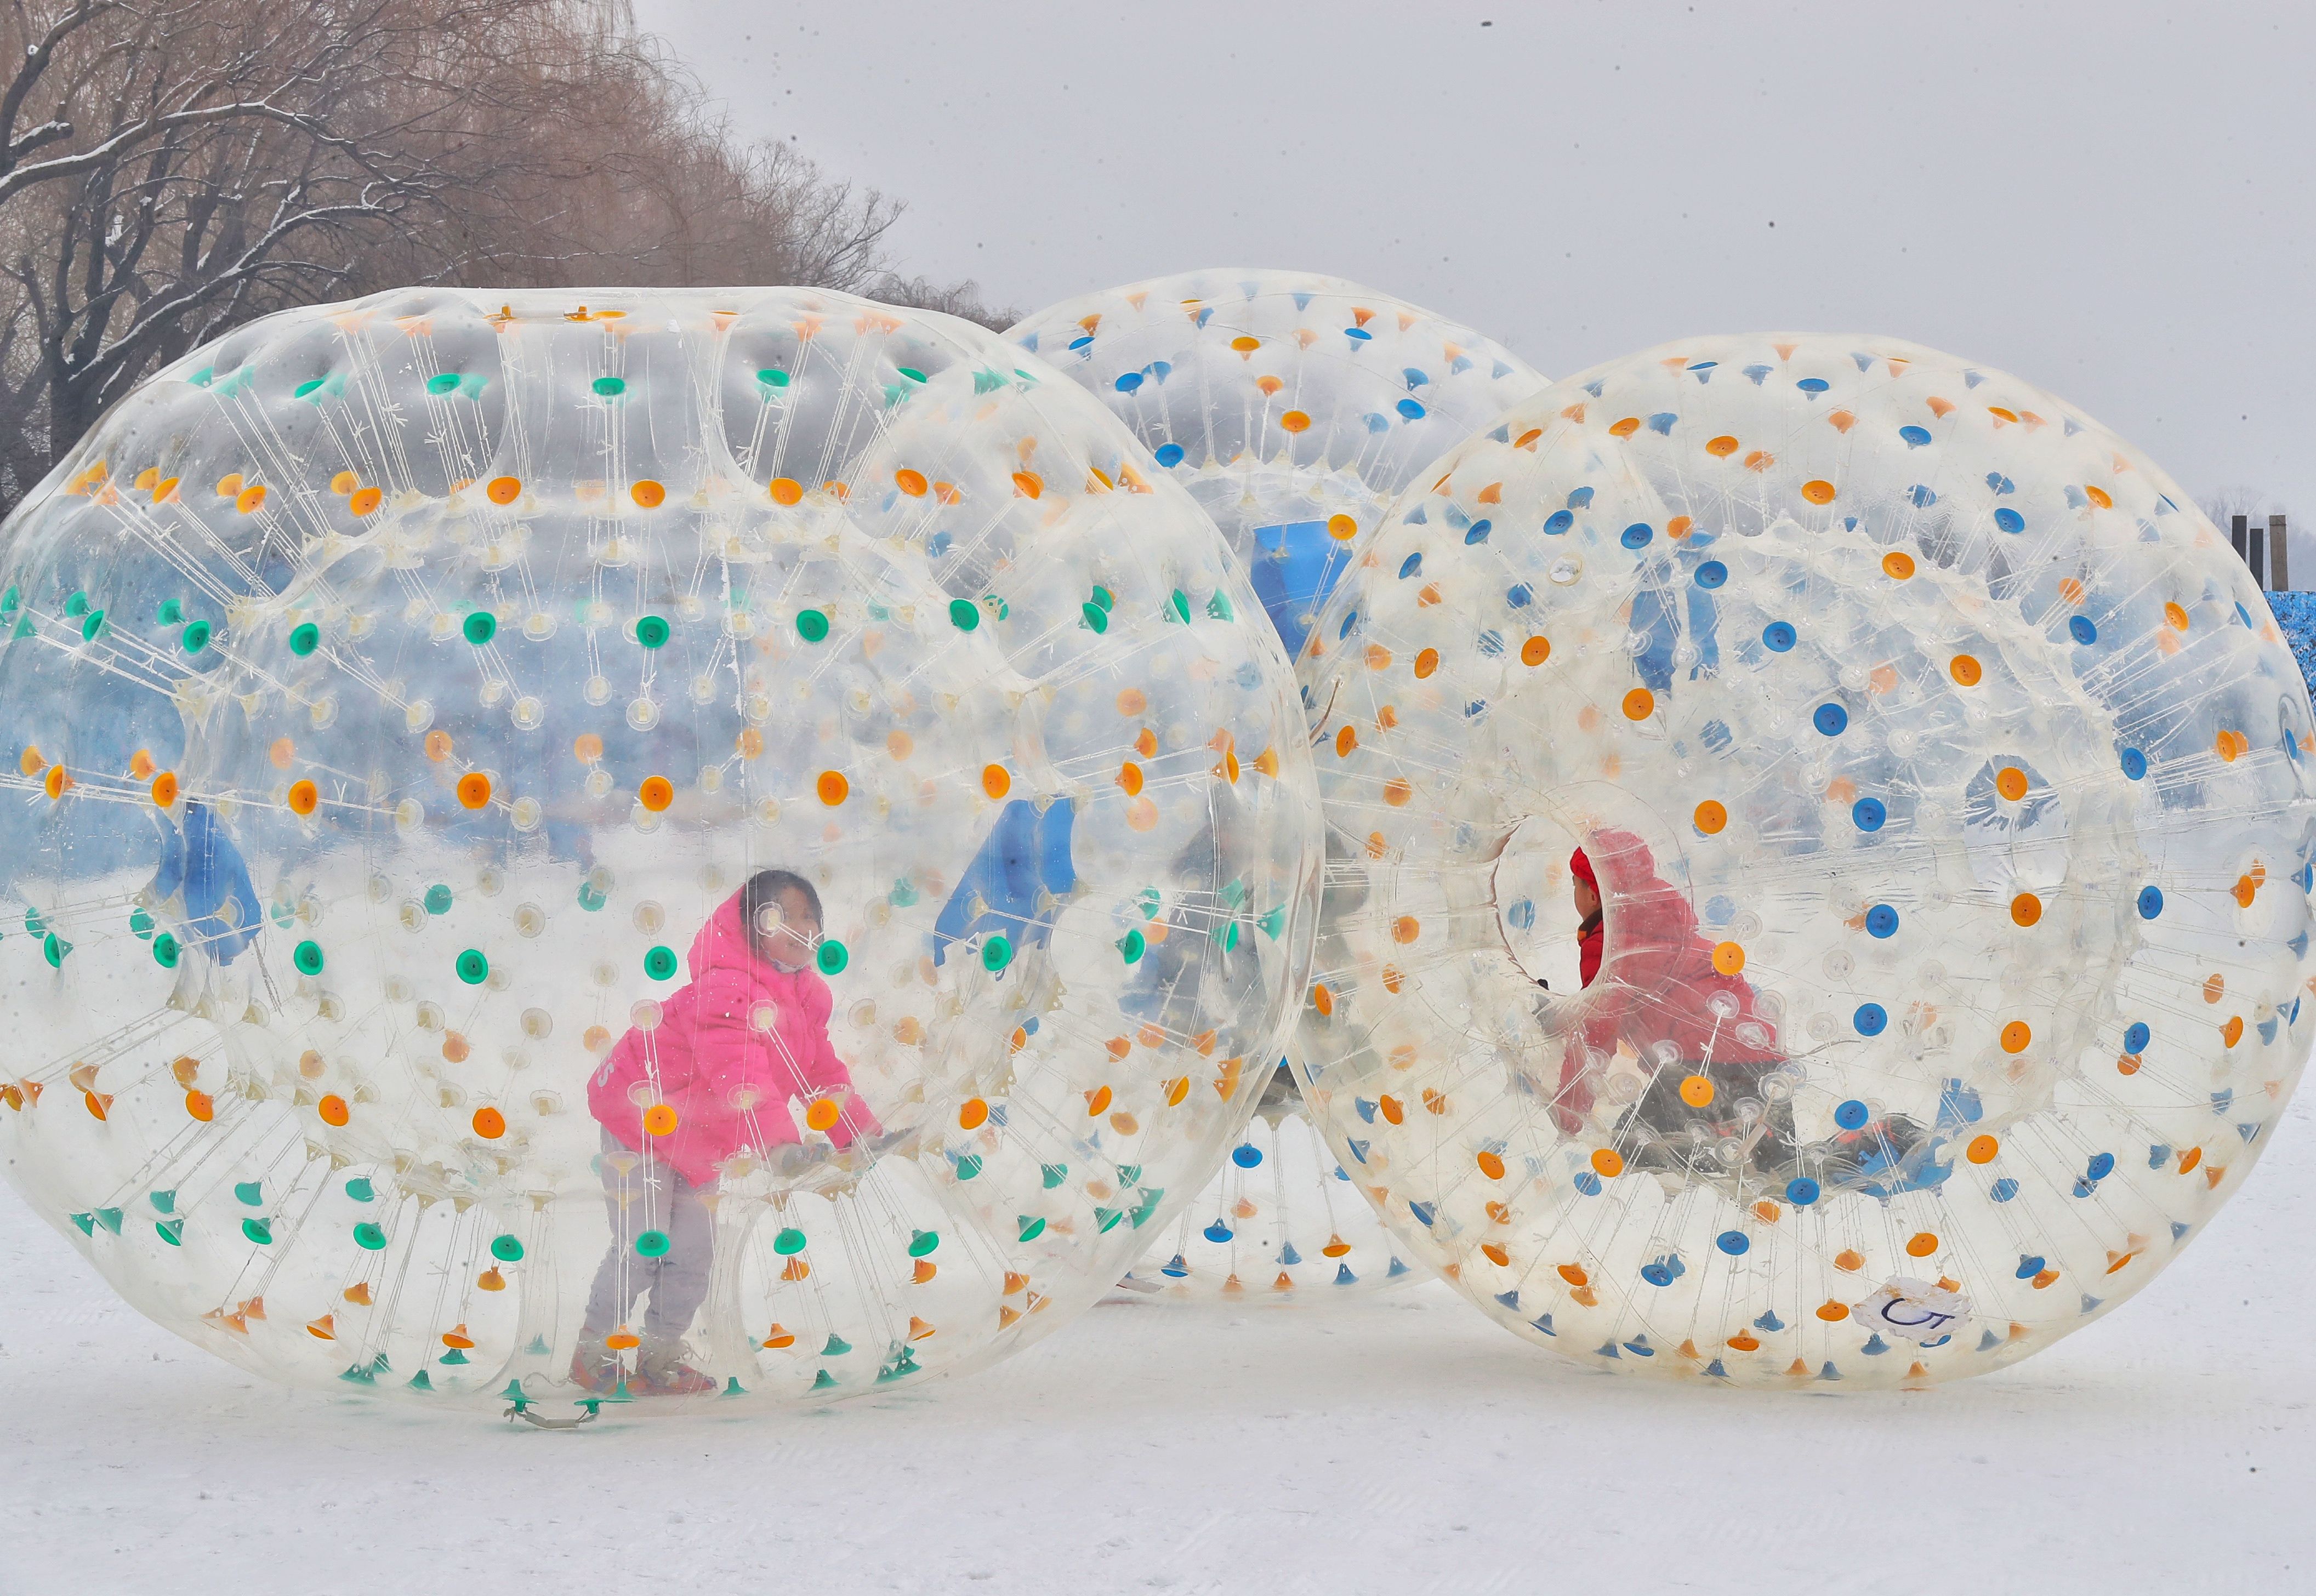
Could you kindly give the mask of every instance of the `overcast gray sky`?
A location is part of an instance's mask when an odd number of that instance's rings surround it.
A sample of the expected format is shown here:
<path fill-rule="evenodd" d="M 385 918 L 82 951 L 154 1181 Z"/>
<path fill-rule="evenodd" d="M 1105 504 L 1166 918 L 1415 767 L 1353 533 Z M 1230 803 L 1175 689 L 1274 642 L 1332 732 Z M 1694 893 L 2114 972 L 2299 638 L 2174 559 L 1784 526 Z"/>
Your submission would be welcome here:
<path fill-rule="evenodd" d="M 1689 334 L 1796 328 L 1899 334 L 2009 370 L 2055 391 L 2137 441 L 2196 495 L 2242 484 L 2312 523 L 2294 539 L 2297 583 L 2316 586 L 2316 451 L 2309 447 L 2316 331 L 2316 8 L 2303 4 L 1995 4 L 1945 0 L 1830 4 L 1186 0 L 1141 6 L 1034 0 L 938 4 L 887 0 L 637 0 L 639 20 L 688 59 L 749 134 L 790 139 L 830 170 L 908 202 L 891 240 L 904 271 L 979 280 L 992 301 L 1028 310 L 1076 292 L 1206 264 L 1301 268 L 1358 279 L 1489 331 L 1554 376 Z"/>

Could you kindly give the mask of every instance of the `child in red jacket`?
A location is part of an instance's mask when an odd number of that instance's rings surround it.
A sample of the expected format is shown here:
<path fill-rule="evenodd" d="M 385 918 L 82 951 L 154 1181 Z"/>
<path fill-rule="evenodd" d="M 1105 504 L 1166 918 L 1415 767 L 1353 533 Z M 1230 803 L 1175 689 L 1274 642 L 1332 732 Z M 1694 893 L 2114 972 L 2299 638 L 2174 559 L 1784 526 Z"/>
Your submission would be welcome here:
<path fill-rule="evenodd" d="M 613 1237 L 591 1290 L 572 1378 L 590 1389 L 609 1389 L 619 1378 L 617 1352 L 638 1345 L 638 1382 L 650 1394 L 683 1395 L 713 1390 L 715 1381 L 684 1363 L 683 1336 L 708 1292 L 713 1252 L 711 1215 L 699 1199 L 714 1190 L 720 1164 L 741 1154 L 771 1151 L 803 1139 L 790 1099 L 806 1100 L 805 1123 L 841 1148 L 881 1128 L 858 1095 L 826 1033 L 833 996 L 811 966 L 822 927 L 822 905 L 811 883 L 790 870 L 760 871 L 711 916 L 689 950 L 690 983 L 666 1000 L 655 1027 L 626 1031 L 589 1083 L 589 1108 L 602 1128 L 601 1169 Z M 626 1326 L 636 1299 L 649 1291 L 640 1338 Z"/>

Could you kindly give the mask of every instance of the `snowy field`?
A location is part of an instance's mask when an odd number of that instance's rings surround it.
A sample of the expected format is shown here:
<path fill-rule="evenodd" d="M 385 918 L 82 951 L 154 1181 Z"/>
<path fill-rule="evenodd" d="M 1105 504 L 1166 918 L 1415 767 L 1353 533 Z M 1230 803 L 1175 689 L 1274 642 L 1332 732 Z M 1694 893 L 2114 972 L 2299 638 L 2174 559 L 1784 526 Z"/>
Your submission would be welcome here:
<path fill-rule="evenodd" d="M 2284 1592 L 2316 1583 L 2316 1467 L 2306 1217 L 2316 1210 L 2316 1143 L 2303 1096 L 2242 1194 L 2178 1263 L 2124 1309 L 2011 1370 L 1923 1395 L 1743 1395 L 1591 1375 L 1516 1342 L 1435 1283 L 1316 1309 L 1205 1310 L 1111 1302 L 1027 1354 L 980 1375 L 790 1418 L 633 1417 L 567 1435 L 273 1389 L 173 1339 L 120 1306 L 67 1246 L 0 1186 L 0 1592 L 1459 1592 L 1724 1591 Z"/>

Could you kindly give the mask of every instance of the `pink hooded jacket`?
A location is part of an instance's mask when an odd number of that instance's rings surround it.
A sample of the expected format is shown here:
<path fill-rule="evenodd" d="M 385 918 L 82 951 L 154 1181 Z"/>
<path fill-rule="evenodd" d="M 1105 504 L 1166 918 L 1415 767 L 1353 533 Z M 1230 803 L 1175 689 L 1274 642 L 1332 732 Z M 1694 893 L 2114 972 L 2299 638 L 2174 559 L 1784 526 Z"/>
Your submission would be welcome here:
<path fill-rule="evenodd" d="M 833 999 L 828 985 L 809 968 L 786 973 L 758 956 L 744 923 L 742 896 L 737 893 L 721 905 L 697 935 L 688 954 L 691 982 L 664 1001 L 660 1026 L 648 1032 L 631 1028 L 619 1039 L 588 1083 L 591 1114 L 627 1146 L 653 1152 L 694 1186 L 713 1182 L 717 1164 L 738 1153 L 798 1142 L 801 1136 L 788 1099 L 822 1094 L 838 1098 L 841 1116 L 827 1134 L 839 1148 L 881 1128 L 864 1102 L 850 1090 L 851 1081 L 826 1033 Z M 643 1108 L 629 1098 L 632 1087 L 648 1081 L 679 1118 L 673 1132 L 655 1138 L 642 1128 Z M 771 1010 L 769 1029 L 760 1028 L 760 1010 Z"/>

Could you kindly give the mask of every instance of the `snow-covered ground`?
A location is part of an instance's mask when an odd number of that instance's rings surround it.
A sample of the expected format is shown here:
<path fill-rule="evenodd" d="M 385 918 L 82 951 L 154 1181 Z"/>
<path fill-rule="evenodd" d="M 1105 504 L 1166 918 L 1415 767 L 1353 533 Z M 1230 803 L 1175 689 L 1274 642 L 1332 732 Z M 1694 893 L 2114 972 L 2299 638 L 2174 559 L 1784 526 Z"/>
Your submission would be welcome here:
<path fill-rule="evenodd" d="M 272 1388 L 167 1336 L 120 1306 L 67 1245 L 0 1187 L 0 1592 L 306 1592 L 598 1591 L 1458 1592 L 1795 1590 L 2200 1592 L 2316 1589 L 2316 1453 L 2308 1339 L 2316 1307 L 2305 1217 L 2316 1210 L 2316 1148 L 2303 1097 L 2242 1195 L 2176 1266 L 2125 1308 L 2013 1369 L 1921 1395 L 1748 1395 L 1591 1375 L 1515 1342 L 1436 1283 L 1323 1307 L 1225 1311 L 1119 1301 L 984 1375 L 785 1418 L 631 1417 L 567 1435 Z"/>

